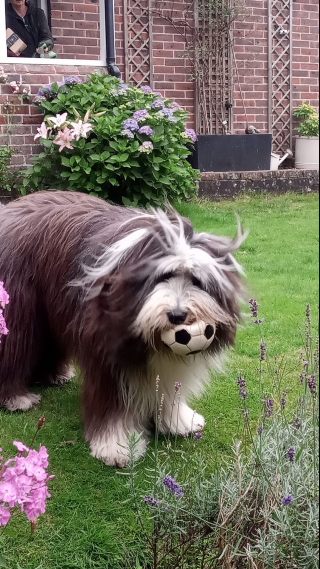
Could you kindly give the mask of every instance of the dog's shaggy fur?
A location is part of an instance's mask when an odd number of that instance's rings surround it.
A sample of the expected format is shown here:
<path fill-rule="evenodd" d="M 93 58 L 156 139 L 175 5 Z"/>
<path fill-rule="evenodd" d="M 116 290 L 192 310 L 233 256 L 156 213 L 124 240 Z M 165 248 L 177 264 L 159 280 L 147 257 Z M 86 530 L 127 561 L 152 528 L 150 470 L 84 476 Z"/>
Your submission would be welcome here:
<path fill-rule="evenodd" d="M 0 405 L 12 411 L 27 410 L 41 400 L 27 390 L 34 383 L 61 384 L 70 377 L 69 362 L 75 361 L 84 375 L 83 399 L 85 435 L 91 446 L 92 455 L 111 465 L 124 466 L 128 459 L 125 449 L 128 434 L 136 432 L 141 436 L 137 451 L 141 456 L 146 449 L 148 429 L 157 415 L 156 377 L 160 376 L 159 398 L 164 393 L 161 427 L 163 431 L 184 433 L 203 428 L 205 419 L 188 408 L 186 401 L 189 393 L 198 394 L 207 379 L 208 369 L 217 366 L 223 349 L 233 344 L 239 317 L 239 301 L 241 294 L 241 269 L 232 255 L 245 239 L 240 227 L 235 240 L 194 232 L 191 223 L 174 212 L 148 212 L 111 206 L 101 200 L 78 193 L 51 191 L 34 194 L 0 208 L 0 275 L 10 296 L 10 303 L 5 313 L 9 334 L 0 344 Z M 181 359 L 161 343 L 161 333 L 173 327 L 168 317 L 178 311 L 185 314 L 187 325 L 199 319 L 217 328 L 215 338 L 207 353 Z M 179 413 L 171 411 L 176 382 L 182 382 Z"/>

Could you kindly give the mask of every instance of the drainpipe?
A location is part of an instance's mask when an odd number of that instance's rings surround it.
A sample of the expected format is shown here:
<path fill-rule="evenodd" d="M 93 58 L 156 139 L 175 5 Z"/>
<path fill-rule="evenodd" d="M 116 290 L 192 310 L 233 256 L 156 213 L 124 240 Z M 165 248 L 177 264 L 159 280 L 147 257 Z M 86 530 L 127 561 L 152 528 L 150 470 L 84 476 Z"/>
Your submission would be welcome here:
<path fill-rule="evenodd" d="M 115 35 L 115 30 L 114 7 L 114 0 L 105 0 L 105 11 L 106 33 L 106 40 L 107 44 L 106 48 L 107 56 L 107 67 L 110 75 L 120 78 L 121 76 L 120 70 L 116 64 Z"/>

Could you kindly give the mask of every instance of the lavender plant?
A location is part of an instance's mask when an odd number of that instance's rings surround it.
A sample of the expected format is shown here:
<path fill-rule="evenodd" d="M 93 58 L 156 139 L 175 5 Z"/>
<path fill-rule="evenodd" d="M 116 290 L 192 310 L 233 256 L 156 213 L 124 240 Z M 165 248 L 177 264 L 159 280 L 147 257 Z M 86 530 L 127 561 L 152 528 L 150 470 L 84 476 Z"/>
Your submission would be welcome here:
<path fill-rule="evenodd" d="M 319 340 L 314 340 L 310 307 L 307 305 L 304 344 L 299 361 L 300 370 L 290 375 L 290 389 L 283 389 L 283 382 L 287 376 L 285 363 L 278 359 L 271 361 L 264 337 L 258 303 L 251 299 L 250 306 L 254 326 L 259 330 L 260 352 L 258 375 L 260 390 L 260 411 L 258 423 L 250 419 L 250 404 L 252 400 L 243 371 L 234 383 L 239 392 L 239 402 L 243 417 L 245 432 L 250 441 L 249 449 L 242 449 L 241 441 L 235 441 L 233 447 L 233 459 L 223 467 L 210 468 L 201 455 L 201 438 L 189 437 L 186 450 L 181 450 L 176 437 L 172 440 L 156 438 L 156 450 L 149 453 L 153 466 L 146 471 L 146 487 L 142 496 L 136 484 L 137 465 L 135 459 L 135 448 L 138 442 L 134 437 L 130 442 L 130 457 L 129 478 L 138 520 L 145 536 L 147 553 L 143 566 L 154 569 L 294 569 L 316 569 L 319 565 L 319 488 L 319 437 L 318 433 L 319 411 Z M 272 395 L 264 391 L 264 378 L 267 373 L 272 373 Z M 179 406 L 179 385 L 172 406 L 173 418 Z M 162 395 L 157 427 L 161 430 L 161 417 Z M 161 379 L 157 378 L 157 393 L 161 394 Z M 134 561 L 129 559 L 125 568 L 133 566 Z"/>

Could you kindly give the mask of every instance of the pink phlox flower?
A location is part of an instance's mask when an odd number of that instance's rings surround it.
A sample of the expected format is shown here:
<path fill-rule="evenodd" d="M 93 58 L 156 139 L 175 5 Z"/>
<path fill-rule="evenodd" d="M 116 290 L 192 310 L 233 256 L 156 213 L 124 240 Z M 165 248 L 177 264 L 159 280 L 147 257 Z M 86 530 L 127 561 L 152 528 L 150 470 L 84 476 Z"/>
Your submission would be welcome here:
<path fill-rule="evenodd" d="M 11 515 L 8 509 L 7 509 L 0 505 L 0 527 L 2 526 L 6 526 L 8 523 L 10 519 Z"/>
<path fill-rule="evenodd" d="M 20 453 L 27 452 L 29 452 L 29 448 L 27 447 L 22 443 L 18 441 L 13 441 L 13 445 L 16 446 L 16 447 Z"/>
<path fill-rule="evenodd" d="M 14 507 L 15 503 L 17 499 L 17 492 L 16 485 L 10 482 L 1 482 L 0 485 L 0 501 L 8 504 L 10 508 Z"/>
<path fill-rule="evenodd" d="M 6 325 L 6 324 L 1 308 L 0 310 L 0 344 L 1 342 L 1 336 L 3 335 L 7 335 L 9 331 Z"/>
<path fill-rule="evenodd" d="M 83 120 L 79 120 L 76 122 L 72 122 L 70 123 L 72 127 L 73 127 L 71 132 L 73 133 L 75 140 L 79 140 L 81 138 L 87 138 L 87 134 L 91 131 L 93 130 L 93 126 L 88 122 L 82 121 Z"/>
<path fill-rule="evenodd" d="M 35 140 L 39 138 L 47 139 L 48 138 L 48 134 L 51 129 L 48 129 L 44 121 L 41 125 L 38 129 L 37 127 L 37 133 L 34 137 L 34 141 Z"/>
<path fill-rule="evenodd" d="M 0 283 L 0 306 L 5 309 L 5 305 L 9 304 L 9 296 L 4 287 L 4 284 L 1 280 Z"/>
<path fill-rule="evenodd" d="M 48 458 L 48 453 L 46 447 L 42 446 L 41 446 L 38 453 L 40 461 L 41 466 L 46 469 L 49 465 Z"/>
<path fill-rule="evenodd" d="M 52 123 L 54 127 L 55 128 L 59 128 L 63 126 L 65 124 L 69 124 L 68 120 L 67 122 L 67 117 L 68 113 L 66 112 L 62 114 L 58 114 L 54 117 L 49 117 L 47 118 L 48 122 Z"/>
<path fill-rule="evenodd" d="M 63 131 L 59 130 L 56 138 L 53 142 L 53 143 L 58 145 L 59 147 L 59 152 L 62 152 L 63 149 L 66 148 L 73 150 L 75 148 L 71 145 L 71 141 L 74 140 L 74 135 L 72 131 L 69 128 L 65 127 Z"/>

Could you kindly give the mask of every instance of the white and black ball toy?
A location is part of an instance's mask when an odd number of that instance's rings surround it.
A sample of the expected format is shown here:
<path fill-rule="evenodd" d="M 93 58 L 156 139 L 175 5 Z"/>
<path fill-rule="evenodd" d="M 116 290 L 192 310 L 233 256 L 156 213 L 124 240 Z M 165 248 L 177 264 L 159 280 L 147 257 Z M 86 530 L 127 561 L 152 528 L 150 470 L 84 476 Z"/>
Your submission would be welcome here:
<path fill-rule="evenodd" d="M 175 327 L 175 328 L 163 333 L 161 337 L 164 344 L 170 348 L 174 353 L 180 356 L 191 356 L 207 350 L 214 340 L 215 334 L 215 328 L 211 325 L 209 325 L 202 321 L 199 321 L 190 325 L 180 325 Z"/>

